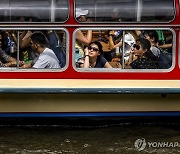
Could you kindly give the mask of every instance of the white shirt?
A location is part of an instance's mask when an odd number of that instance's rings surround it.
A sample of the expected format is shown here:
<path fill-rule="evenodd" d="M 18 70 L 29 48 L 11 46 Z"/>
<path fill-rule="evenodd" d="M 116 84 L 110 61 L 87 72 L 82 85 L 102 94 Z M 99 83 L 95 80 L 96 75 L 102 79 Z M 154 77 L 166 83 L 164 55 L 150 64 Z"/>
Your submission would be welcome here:
<path fill-rule="evenodd" d="M 41 53 L 37 59 L 36 61 L 35 59 L 35 65 L 34 63 L 33 68 L 60 68 L 59 61 L 55 54 L 51 49 L 47 48 L 45 48 L 45 50 Z"/>
<path fill-rule="evenodd" d="M 150 48 L 153 54 L 157 57 L 159 57 L 160 53 L 160 51 L 157 47 L 153 46 L 150 47 L 152 48 Z"/>

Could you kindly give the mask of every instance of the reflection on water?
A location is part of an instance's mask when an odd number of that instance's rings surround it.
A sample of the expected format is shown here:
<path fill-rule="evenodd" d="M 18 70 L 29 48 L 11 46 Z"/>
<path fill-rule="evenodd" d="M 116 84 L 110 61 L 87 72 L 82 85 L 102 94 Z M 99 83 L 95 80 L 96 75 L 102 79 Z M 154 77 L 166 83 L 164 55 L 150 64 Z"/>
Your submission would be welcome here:
<path fill-rule="evenodd" d="M 146 147 L 143 151 L 139 152 L 134 146 L 135 140 L 143 138 L 147 141 L 156 142 L 180 142 L 180 136 L 179 125 L 152 125 L 148 124 L 144 125 L 124 125 L 100 127 L 80 127 L 76 128 L 64 127 L 16 127 L 0 127 L 0 154 L 50 154 L 59 154 L 63 153 L 78 154 L 111 154 L 115 153 L 120 154 L 153 153 L 157 153 L 159 154 L 164 153 L 169 154 L 176 153 L 180 153 L 180 147 L 163 148 L 151 147 L 153 148 Z"/>

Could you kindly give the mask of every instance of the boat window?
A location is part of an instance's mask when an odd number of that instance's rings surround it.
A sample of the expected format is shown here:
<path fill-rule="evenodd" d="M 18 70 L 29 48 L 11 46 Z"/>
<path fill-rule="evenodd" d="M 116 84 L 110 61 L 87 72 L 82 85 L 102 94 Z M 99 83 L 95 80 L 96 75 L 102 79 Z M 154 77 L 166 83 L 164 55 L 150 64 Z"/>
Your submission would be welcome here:
<path fill-rule="evenodd" d="M 89 30 L 81 29 L 77 30 L 74 36 L 74 53 L 73 51 L 74 59 L 74 65 L 76 70 L 81 71 L 143 71 L 148 71 L 146 70 L 155 71 L 164 70 L 169 71 L 174 65 L 175 52 L 174 48 L 175 44 L 173 44 L 174 36 L 173 31 L 166 29 L 126 29 L 122 28 L 118 29 L 95 29 Z M 87 37 L 92 36 L 93 37 Z M 89 42 L 86 41 L 89 40 Z"/>
<path fill-rule="evenodd" d="M 55 21 L 61 22 L 66 21 L 68 17 L 68 0 L 56 0 L 58 1 L 52 0 L 33 0 L 29 1 L 23 0 L 1 0 L 0 3 L 0 21 L 5 22 L 57 22 Z"/>
<path fill-rule="evenodd" d="M 67 45 L 66 41 L 67 37 L 65 30 L 32 30 L 28 29 L 30 30 L 1 30 L 0 33 L 0 53 L 1 57 L 0 62 L 1 71 L 7 70 L 8 69 L 13 70 L 18 70 L 18 71 L 26 69 L 33 69 L 33 71 L 38 71 L 40 70 L 45 71 L 49 69 L 53 69 L 56 71 L 60 71 L 64 69 L 65 69 L 67 62 Z"/>
<path fill-rule="evenodd" d="M 142 0 L 142 8 L 141 17 L 140 21 L 150 22 L 152 21 L 156 22 L 161 21 L 159 22 L 169 21 L 173 20 L 175 12 L 174 12 L 175 10 L 173 0 Z"/>
<path fill-rule="evenodd" d="M 55 21 L 57 22 L 66 21 L 68 19 L 69 13 L 69 5 L 68 7 L 69 1 L 67 0 L 56 0 L 55 13 Z"/>
<path fill-rule="evenodd" d="M 106 0 L 94 0 L 88 1 L 80 0 L 76 0 L 76 2 L 75 17 L 78 22 L 167 22 L 173 20 L 173 19 L 175 15 L 174 0 L 110 0 L 112 1 Z"/>

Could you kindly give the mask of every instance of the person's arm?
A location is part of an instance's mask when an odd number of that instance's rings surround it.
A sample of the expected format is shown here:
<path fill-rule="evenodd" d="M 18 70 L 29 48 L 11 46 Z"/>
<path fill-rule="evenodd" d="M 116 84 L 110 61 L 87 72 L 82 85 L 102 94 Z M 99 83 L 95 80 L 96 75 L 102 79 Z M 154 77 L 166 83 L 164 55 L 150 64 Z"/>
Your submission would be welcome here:
<path fill-rule="evenodd" d="M 22 40 L 26 34 L 27 32 L 27 30 L 25 30 L 21 33 L 20 38 L 20 40 Z"/>
<path fill-rule="evenodd" d="M 129 58 L 126 64 L 130 66 L 130 65 L 133 61 L 137 59 L 137 58 L 134 54 L 134 49 L 132 48 L 131 47 L 130 52 Z"/>
<path fill-rule="evenodd" d="M 11 57 L 9 57 L 7 62 L 16 62 L 17 60 L 15 58 Z"/>
<path fill-rule="evenodd" d="M 165 44 L 158 46 L 159 48 L 164 49 L 171 48 L 172 47 L 172 43 L 168 44 Z"/>
<path fill-rule="evenodd" d="M 30 38 L 32 34 L 32 32 L 30 31 L 26 31 L 26 33 L 22 39 L 20 39 L 20 48 L 25 48 L 30 46 L 31 38 Z"/>
<path fill-rule="evenodd" d="M 122 41 L 118 42 L 120 43 L 114 44 L 113 38 L 114 34 L 114 31 L 110 31 L 109 36 L 109 41 L 110 49 L 112 50 L 116 48 L 117 47 L 122 47 Z"/>
<path fill-rule="evenodd" d="M 0 57 L 4 60 L 6 64 L 3 64 L 7 67 L 12 66 L 12 65 L 16 65 L 17 64 L 17 60 L 14 58 L 10 56 L 4 51 L 0 48 Z"/>
<path fill-rule="evenodd" d="M 136 35 L 139 37 L 142 33 L 140 30 L 135 30 Z"/>
<path fill-rule="evenodd" d="M 128 63 L 126 64 L 130 65 L 133 61 L 134 54 L 132 53 L 131 52 L 129 56 Z"/>
<path fill-rule="evenodd" d="M 19 38 L 20 42 L 20 46 L 21 50 L 23 48 L 29 47 L 30 45 L 30 41 L 31 41 L 30 37 L 32 33 L 31 31 L 23 31 Z M 11 35 L 13 39 L 17 46 L 18 41 L 17 40 L 17 35 L 16 37 L 15 33 L 12 33 Z"/>
<path fill-rule="evenodd" d="M 33 61 L 29 63 L 26 63 L 19 68 L 21 68 L 25 69 L 26 68 L 31 68 L 33 65 L 34 64 Z"/>
<path fill-rule="evenodd" d="M 7 67 L 16 66 L 17 64 L 17 60 L 14 58 L 9 56 L 7 59 L 7 63 L 3 64 Z"/>
<path fill-rule="evenodd" d="M 85 53 L 85 58 L 83 68 L 89 68 L 90 65 L 89 60 L 89 52 L 87 48 L 86 47 L 84 51 Z"/>
<path fill-rule="evenodd" d="M 104 66 L 104 68 L 112 68 L 112 67 L 107 61 Z"/>
<path fill-rule="evenodd" d="M 11 35 L 16 45 L 18 44 L 17 38 L 15 33 L 12 33 Z"/>
<path fill-rule="evenodd" d="M 92 30 L 88 30 L 87 33 L 87 34 L 85 37 L 81 30 L 80 30 L 76 32 L 76 39 L 82 43 L 86 45 L 87 45 L 91 42 L 92 38 Z"/>

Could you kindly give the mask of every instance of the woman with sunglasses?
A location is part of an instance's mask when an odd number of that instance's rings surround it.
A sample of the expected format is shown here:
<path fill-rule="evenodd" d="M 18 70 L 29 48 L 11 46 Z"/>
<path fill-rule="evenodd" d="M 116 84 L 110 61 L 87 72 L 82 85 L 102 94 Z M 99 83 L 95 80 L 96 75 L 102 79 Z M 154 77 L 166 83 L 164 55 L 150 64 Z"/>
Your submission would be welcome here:
<path fill-rule="evenodd" d="M 154 55 L 151 50 L 150 51 L 151 46 L 150 42 L 146 39 L 141 39 L 136 41 L 136 44 L 134 44 L 130 51 L 130 54 L 128 62 L 128 67 L 126 68 L 141 69 L 156 69 L 157 67 L 157 59 L 155 55 L 154 57 Z"/>
<path fill-rule="evenodd" d="M 83 68 L 112 68 L 112 67 L 108 62 L 103 56 L 102 54 L 103 54 L 102 46 L 100 42 L 96 41 L 92 42 L 91 42 L 88 47 L 86 47 L 84 51 L 85 53 L 85 54 L 84 58 L 81 59 L 81 63 L 80 67 Z"/>

